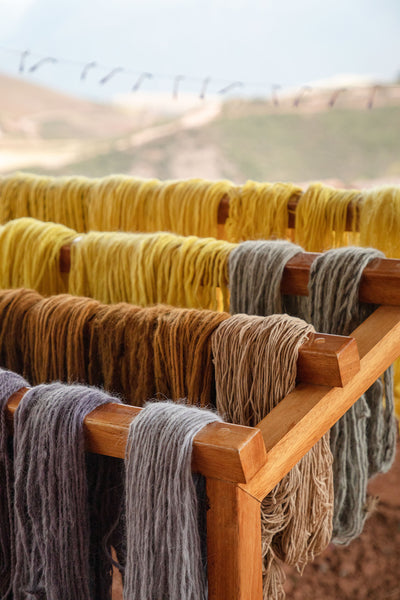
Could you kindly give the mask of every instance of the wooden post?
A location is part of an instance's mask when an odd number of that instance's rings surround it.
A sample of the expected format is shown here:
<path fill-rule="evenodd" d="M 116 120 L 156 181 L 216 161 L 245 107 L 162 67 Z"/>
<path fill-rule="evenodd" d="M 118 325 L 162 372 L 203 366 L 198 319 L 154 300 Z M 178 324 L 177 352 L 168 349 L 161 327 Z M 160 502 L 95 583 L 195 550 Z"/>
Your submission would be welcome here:
<path fill-rule="evenodd" d="M 233 483 L 207 477 L 207 496 L 208 500 L 207 523 L 208 583 L 208 600 L 262 600 L 262 565 L 261 542 L 261 511 L 260 502 Z"/>

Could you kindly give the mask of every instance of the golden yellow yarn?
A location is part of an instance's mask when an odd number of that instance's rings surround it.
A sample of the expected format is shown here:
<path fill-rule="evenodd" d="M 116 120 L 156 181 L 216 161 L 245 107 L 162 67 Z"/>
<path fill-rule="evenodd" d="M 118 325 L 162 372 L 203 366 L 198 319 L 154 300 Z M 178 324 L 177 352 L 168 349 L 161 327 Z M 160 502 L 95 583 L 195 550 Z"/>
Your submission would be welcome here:
<path fill-rule="evenodd" d="M 388 257 L 395 258 L 400 258 L 400 187 L 388 186 L 384 186 L 363 192 L 363 197 L 360 209 L 360 218 L 359 222 L 360 236 L 360 245 L 373 247 L 383 251 Z"/>
<path fill-rule="evenodd" d="M 69 281 L 69 292 L 76 295 L 89 296 L 105 303 L 129 302 L 137 305 L 146 306 L 158 303 L 165 303 L 180 307 L 195 308 L 226 309 L 229 303 L 228 284 L 228 255 L 235 246 L 227 242 L 210 238 L 185 237 L 163 232 L 154 234 L 114 233 L 90 232 L 79 239 L 71 248 L 71 267 Z M 222 291 L 222 303 L 219 302 L 218 289 Z"/>
<path fill-rule="evenodd" d="M 361 200 L 361 193 L 357 190 L 349 190 L 337 189 L 318 183 L 309 186 L 300 198 L 296 210 L 295 235 L 295 241 L 308 251 L 313 252 L 321 252 L 333 248 L 356 243 L 357 239 L 356 228 L 356 210 L 353 214 L 352 232 L 346 232 L 346 228 L 348 208 L 350 204 L 356 205 Z"/>
<path fill-rule="evenodd" d="M 34 289 L 45 295 L 67 292 L 68 286 L 67 277 L 60 272 L 60 250 L 63 245 L 70 244 L 76 236 L 76 232 L 62 225 L 53 223 L 45 223 L 29 218 L 21 218 L 9 222 L 0 228 L 0 288 L 12 288 L 25 287 Z"/>
<path fill-rule="evenodd" d="M 288 227 L 288 202 L 292 199 L 297 199 L 302 191 L 299 187 L 289 183 L 260 183 L 249 181 L 230 199 L 229 216 L 225 225 L 227 239 L 233 242 L 238 242 L 251 239 L 270 239 L 285 238 L 289 236 Z"/>
<path fill-rule="evenodd" d="M 229 181 L 208 182 L 200 179 L 162 182 L 156 179 L 146 180 L 119 175 L 104 178 L 94 182 L 90 194 L 89 229 L 100 231 L 138 231 L 142 232 L 169 231 L 182 235 L 196 235 L 202 237 L 217 236 L 218 207 L 224 195 L 232 196 L 236 190 Z"/>
<path fill-rule="evenodd" d="M 65 177 L 61 178 L 45 177 L 24 173 L 17 173 L 11 176 L 4 178 L 0 186 L 0 222 L 4 223 L 10 220 L 25 217 L 30 217 L 45 221 L 49 221 L 62 224 L 79 232 L 87 231 L 87 201 L 89 188 L 92 184 L 90 179 L 83 177 Z"/>

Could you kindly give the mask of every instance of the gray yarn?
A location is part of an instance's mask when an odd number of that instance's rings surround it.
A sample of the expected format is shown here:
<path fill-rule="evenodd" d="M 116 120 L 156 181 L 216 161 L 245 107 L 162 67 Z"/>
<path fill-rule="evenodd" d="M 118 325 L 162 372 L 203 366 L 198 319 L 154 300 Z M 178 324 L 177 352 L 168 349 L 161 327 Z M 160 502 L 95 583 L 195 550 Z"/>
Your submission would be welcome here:
<path fill-rule="evenodd" d="M 69 386 L 55 383 L 34 387 L 26 393 L 16 412 L 14 420 L 15 515 L 16 565 L 13 584 L 14 600 L 97 600 L 101 597 L 110 598 L 111 590 L 98 596 L 93 585 L 89 553 L 91 533 L 89 516 L 83 423 L 85 416 L 99 406 L 112 402 L 118 401 L 97 389 L 75 385 Z"/>
<path fill-rule="evenodd" d="M 348 543 L 361 533 L 368 512 L 367 491 L 368 477 L 375 473 L 387 471 L 393 462 L 396 443 L 396 425 L 394 416 L 392 370 L 390 367 L 384 375 L 385 389 L 385 408 L 382 399 L 382 383 L 378 381 L 361 397 L 331 429 L 331 449 L 334 456 L 334 478 L 335 498 L 333 532 L 333 540 L 337 543 Z M 325 252 L 314 261 L 311 268 L 309 284 L 310 314 L 311 321 L 315 328 L 321 332 L 347 335 L 372 313 L 373 307 L 361 304 L 358 299 L 359 287 L 362 271 L 372 259 L 384 256 L 381 252 L 368 248 L 346 247 Z"/>
<path fill-rule="evenodd" d="M 194 437 L 206 424 L 223 420 L 211 411 L 169 402 L 148 403 L 130 425 L 126 457 L 126 506 L 127 562 L 124 586 L 124 600 L 203 600 L 207 598 L 207 585 L 198 524 L 199 516 L 195 482 L 191 472 L 192 445 Z"/>
<path fill-rule="evenodd" d="M 9 433 L 6 422 L 6 406 L 9 399 L 13 394 L 24 387 L 28 387 L 28 383 L 20 376 L 10 371 L 0 369 L 0 596 L 1 600 L 11 599 L 11 587 L 15 561 L 15 550 L 13 516 L 13 470 L 12 449 L 9 437 Z"/>
<path fill-rule="evenodd" d="M 276 313 L 287 312 L 284 299 L 281 294 L 280 289 L 283 271 L 287 262 L 297 254 L 303 251 L 301 247 L 286 241 L 247 241 L 240 244 L 230 253 L 229 262 L 230 313 L 232 314 L 244 313 L 253 315 L 265 316 Z"/>

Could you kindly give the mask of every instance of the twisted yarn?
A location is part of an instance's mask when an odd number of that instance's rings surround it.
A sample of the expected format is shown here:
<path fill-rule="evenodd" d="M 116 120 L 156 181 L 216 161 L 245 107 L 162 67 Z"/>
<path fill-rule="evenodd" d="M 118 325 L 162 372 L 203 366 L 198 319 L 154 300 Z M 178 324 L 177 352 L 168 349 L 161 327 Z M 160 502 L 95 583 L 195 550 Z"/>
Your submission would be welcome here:
<path fill-rule="evenodd" d="M 171 600 L 207 600 L 207 585 L 198 524 L 199 518 L 199 508 L 194 479 L 191 472 L 191 462 L 193 438 L 207 424 L 222 420 L 216 413 L 173 403 L 148 403 L 130 425 L 126 455 L 126 498 L 127 564 L 124 586 L 124 599 L 129 600 L 148 600 L 152 598 L 167 598 Z"/>
<path fill-rule="evenodd" d="M 10 396 L 24 387 L 28 387 L 28 383 L 21 377 L 13 372 L 0 369 L 0 597 L 4 600 L 12 600 L 11 590 L 15 564 L 14 514 L 13 500 L 14 496 L 14 477 L 12 452 L 9 444 L 10 440 L 6 420 L 6 406 Z"/>
<path fill-rule="evenodd" d="M 126 302 L 146 306 L 162 302 L 180 307 L 212 309 L 223 308 L 228 305 L 227 272 L 228 257 L 235 245 L 211 238 L 183 237 L 168 233 L 143 234 L 121 233 L 100 233 L 92 232 L 84 236 L 71 247 L 71 267 L 69 279 L 69 291 L 73 294 L 93 297 L 105 303 Z"/>
<path fill-rule="evenodd" d="M 333 540 L 338 543 L 347 543 L 361 533 L 368 512 L 367 491 L 368 476 L 378 472 L 383 472 L 389 469 L 394 459 L 396 434 L 392 387 L 392 368 L 384 373 L 385 403 L 382 398 L 382 383 L 378 381 L 358 400 L 332 428 L 330 444 L 334 458 L 334 477 L 335 499 L 333 530 Z M 312 323 L 318 331 L 347 335 L 372 313 L 373 307 L 361 304 L 358 299 L 360 281 L 363 269 L 373 258 L 382 257 L 382 253 L 374 249 L 349 247 L 329 251 L 318 257 L 312 264 L 309 281 L 310 313 Z"/>
<path fill-rule="evenodd" d="M 237 194 L 230 197 L 229 216 L 225 224 L 225 229 L 228 241 L 239 242 L 244 240 L 276 238 L 284 238 L 289 236 L 288 223 L 288 201 L 297 199 L 302 191 L 298 186 L 288 183 L 259 183 L 252 181 L 247 181 Z"/>
<path fill-rule="evenodd" d="M 116 400 L 97 389 L 80 386 L 69 386 L 56 383 L 49 385 L 41 385 L 31 389 L 25 394 L 17 409 L 14 419 L 15 518 L 16 563 L 13 586 L 13 599 L 24 600 L 28 597 L 48 599 L 59 598 L 66 600 L 109 600 L 111 587 L 111 565 L 110 548 L 106 538 L 112 532 L 119 517 L 118 505 L 114 507 L 112 522 L 100 524 L 105 538 L 101 561 L 107 572 L 102 576 L 107 586 L 99 586 L 96 582 L 99 568 L 93 565 L 89 552 L 91 533 L 88 496 L 83 429 L 83 420 L 93 409 Z M 101 482 L 97 481 L 97 502 L 99 506 L 104 502 L 103 493 L 108 504 L 109 490 L 101 488 Z M 110 473 L 107 483 L 114 478 Z M 95 524 L 99 525 L 98 519 L 94 519 Z M 109 465 L 114 471 L 116 465 Z"/>
<path fill-rule="evenodd" d="M 307 339 L 313 328 L 305 322 L 287 315 L 278 315 L 263 317 L 238 314 L 222 322 L 213 336 L 212 345 L 214 357 L 218 411 L 230 422 L 254 426 L 272 410 L 295 386 L 297 357 L 299 348 Z M 284 575 L 279 561 L 296 565 L 300 569 L 330 542 L 333 503 L 332 494 L 331 456 L 328 439 L 325 435 L 262 501 L 263 576 L 264 598 L 285 598 L 282 586 Z"/>
<path fill-rule="evenodd" d="M 280 288 L 284 269 L 287 262 L 294 256 L 303 251 L 301 247 L 282 240 L 276 241 L 263 241 L 248 241 L 237 245 L 229 255 L 229 272 L 230 310 L 231 314 L 244 313 L 262 316 L 284 312 L 283 308 L 284 302 Z"/>
<path fill-rule="evenodd" d="M 22 218 L 9 222 L 0 228 L 0 288 L 14 288 L 23 287 L 32 288 L 44 294 L 52 294 L 61 293 L 67 290 L 67 278 L 60 271 L 59 263 L 61 246 L 72 242 L 76 236 L 76 232 L 61 225 L 53 223 L 45 223 L 29 218 Z"/>

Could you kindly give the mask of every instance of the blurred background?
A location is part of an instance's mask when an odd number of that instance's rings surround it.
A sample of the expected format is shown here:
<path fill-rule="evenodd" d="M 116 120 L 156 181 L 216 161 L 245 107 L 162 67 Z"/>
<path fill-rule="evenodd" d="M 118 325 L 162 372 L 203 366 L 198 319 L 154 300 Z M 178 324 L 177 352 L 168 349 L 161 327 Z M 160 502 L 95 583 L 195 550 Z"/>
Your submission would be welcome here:
<path fill-rule="evenodd" d="M 290 181 L 302 184 L 317 180 L 345 187 L 361 187 L 400 182 L 400 7 L 398 0 L 300 0 L 200 0 L 16 0 L 0 0 L 0 175 L 19 170 L 52 175 L 77 174 L 99 177 L 118 172 L 142 177 L 228 179 L 240 184 L 251 178 L 260 181 Z M 373 481 L 371 494 L 381 497 L 362 537 L 346 548 L 329 547 L 323 556 L 306 568 L 303 579 L 288 569 L 287 600 L 385 599 L 400 600 L 400 537 L 399 460 L 390 474 Z"/>
<path fill-rule="evenodd" d="M 247 180 L 304 182 L 317 179 L 355 187 L 400 182 L 400 6 L 397 0 L 356 0 L 352 1 L 284 0 L 278 3 L 260 0 L 115 0 L 111 3 L 100 0 L 1 0 L 0 11 L 0 174 L 19 169 L 38 173 L 101 176 L 116 172 L 157 178 L 228 178 L 239 184 Z"/>

